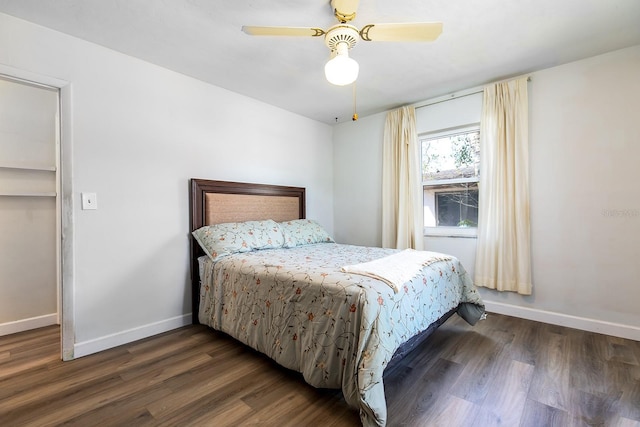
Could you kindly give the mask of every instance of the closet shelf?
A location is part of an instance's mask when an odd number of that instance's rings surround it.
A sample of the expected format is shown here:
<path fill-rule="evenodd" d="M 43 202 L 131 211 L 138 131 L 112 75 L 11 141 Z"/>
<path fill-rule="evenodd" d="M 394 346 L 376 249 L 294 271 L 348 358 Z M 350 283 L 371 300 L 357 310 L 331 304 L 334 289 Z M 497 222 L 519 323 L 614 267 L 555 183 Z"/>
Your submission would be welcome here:
<path fill-rule="evenodd" d="M 42 171 L 46 171 L 55 172 L 57 168 L 55 166 L 39 165 L 21 165 L 13 164 L 15 165 L 5 164 L 0 164 L 0 169 L 6 169 L 23 170 Z"/>
<path fill-rule="evenodd" d="M 56 197 L 58 193 L 54 192 L 1 192 L 0 190 L 0 197 Z"/>

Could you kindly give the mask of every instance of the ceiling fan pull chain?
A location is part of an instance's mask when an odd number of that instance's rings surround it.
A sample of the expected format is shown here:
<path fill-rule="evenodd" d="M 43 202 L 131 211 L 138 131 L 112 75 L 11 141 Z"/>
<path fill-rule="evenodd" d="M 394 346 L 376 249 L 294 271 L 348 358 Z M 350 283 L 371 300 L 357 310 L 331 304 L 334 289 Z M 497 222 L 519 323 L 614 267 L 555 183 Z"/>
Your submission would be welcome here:
<path fill-rule="evenodd" d="M 356 102 L 356 82 L 353 82 L 352 87 L 353 85 L 353 112 L 352 121 L 357 121 L 358 119 L 357 109 Z"/>

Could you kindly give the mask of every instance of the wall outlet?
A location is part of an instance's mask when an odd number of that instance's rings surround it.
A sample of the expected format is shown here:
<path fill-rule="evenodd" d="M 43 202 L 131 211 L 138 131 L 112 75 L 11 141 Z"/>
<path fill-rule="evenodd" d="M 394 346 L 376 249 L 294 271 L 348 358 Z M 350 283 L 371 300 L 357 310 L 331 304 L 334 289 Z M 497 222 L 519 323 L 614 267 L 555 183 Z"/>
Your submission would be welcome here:
<path fill-rule="evenodd" d="M 95 193 L 81 193 L 82 205 L 82 209 L 85 210 L 96 210 L 97 208 L 97 194 Z"/>

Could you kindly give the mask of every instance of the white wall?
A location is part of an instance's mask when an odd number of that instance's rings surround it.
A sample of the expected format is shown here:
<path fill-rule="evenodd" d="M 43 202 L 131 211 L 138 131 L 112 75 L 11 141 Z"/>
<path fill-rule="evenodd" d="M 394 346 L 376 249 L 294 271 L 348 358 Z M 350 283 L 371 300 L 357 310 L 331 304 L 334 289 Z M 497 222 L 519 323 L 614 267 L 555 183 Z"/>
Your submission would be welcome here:
<path fill-rule="evenodd" d="M 334 126 L 334 155 L 333 159 L 334 171 L 334 239 L 338 242 L 369 246 L 381 246 L 381 193 L 382 137 L 384 130 L 385 114 L 379 114 L 361 118 L 355 122 L 348 122 Z"/>
<path fill-rule="evenodd" d="M 634 172 L 640 153 L 640 128 L 637 123 L 640 106 L 640 45 L 596 57 L 532 73 L 532 81 L 529 86 L 530 110 L 530 169 L 532 235 L 533 295 L 529 297 L 480 289 L 490 310 L 549 322 L 640 339 L 640 287 L 636 285 L 640 266 L 635 257 L 640 251 L 640 200 Z M 357 122 L 334 126 L 334 147 L 335 237 L 342 242 L 360 244 L 373 242 L 380 246 L 380 197 L 382 136 L 385 114 L 379 114 Z M 429 249 L 445 251 L 457 255 L 471 272 L 475 261 L 475 240 L 460 238 L 435 238 L 425 243 Z M 349 201 L 346 208 L 341 204 L 351 196 L 367 192 L 377 204 L 366 203 L 361 210 L 355 201 Z M 425 129 L 425 117 L 419 117 L 418 129 Z M 357 180 L 348 177 L 365 177 Z"/>
<path fill-rule="evenodd" d="M 0 64 L 70 82 L 72 95 L 73 175 L 75 206 L 74 243 L 75 261 L 75 331 L 76 357 L 156 331 L 189 321 L 190 303 L 188 250 L 188 181 L 191 177 L 307 187 L 307 217 L 319 220 L 329 231 L 333 232 L 333 187 L 331 127 L 98 46 L 0 13 Z M 80 192 L 97 192 L 98 211 L 81 211 L 78 204 Z"/>
<path fill-rule="evenodd" d="M 640 129 L 638 122 L 640 107 L 640 45 L 589 59 L 533 73 L 530 88 L 530 137 L 532 257 L 535 294 L 528 299 L 509 294 L 487 293 L 485 298 L 501 302 L 633 326 L 640 330 L 640 288 L 637 283 L 640 267 L 635 257 L 640 251 L 640 194 L 635 173 L 640 152 Z"/>

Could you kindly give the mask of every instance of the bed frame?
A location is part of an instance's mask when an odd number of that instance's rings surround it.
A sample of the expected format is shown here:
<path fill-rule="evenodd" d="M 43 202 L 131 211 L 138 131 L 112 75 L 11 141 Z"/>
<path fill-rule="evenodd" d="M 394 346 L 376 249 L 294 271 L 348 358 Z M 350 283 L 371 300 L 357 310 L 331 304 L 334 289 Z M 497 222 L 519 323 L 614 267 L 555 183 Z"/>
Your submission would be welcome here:
<path fill-rule="evenodd" d="M 194 231 L 203 226 L 220 223 L 272 219 L 278 222 L 305 218 L 306 212 L 305 188 L 284 186 L 222 181 L 199 179 L 190 179 L 190 232 Z M 190 233 L 191 282 L 192 288 L 192 323 L 198 324 L 200 285 L 198 266 L 198 257 L 205 255 L 202 249 Z"/>
<path fill-rule="evenodd" d="M 200 179 L 190 179 L 190 232 L 203 226 L 220 223 L 272 219 L 278 222 L 305 218 L 305 188 L 208 180 Z M 198 258 L 205 254 L 195 239 L 191 236 L 190 250 L 191 254 L 191 271 L 193 324 L 199 324 L 198 314 L 199 310 L 200 282 Z M 459 308 L 454 308 L 432 324 L 428 328 L 402 344 L 392 356 L 387 368 L 423 342 L 427 337 L 451 316 Z"/>

